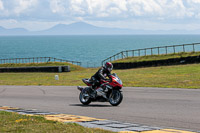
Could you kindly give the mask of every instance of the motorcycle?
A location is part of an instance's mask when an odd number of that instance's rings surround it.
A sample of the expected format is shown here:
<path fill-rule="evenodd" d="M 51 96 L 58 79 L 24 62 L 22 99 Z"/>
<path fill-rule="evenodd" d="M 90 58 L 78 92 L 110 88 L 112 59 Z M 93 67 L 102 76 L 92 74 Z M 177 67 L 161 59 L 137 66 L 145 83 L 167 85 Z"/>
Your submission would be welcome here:
<path fill-rule="evenodd" d="M 109 102 L 112 106 L 116 106 L 120 104 L 122 102 L 123 96 L 121 89 L 122 89 L 122 82 L 118 76 L 114 73 L 109 76 L 109 81 L 107 80 L 101 80 L 100 83 L 101 85 L 94 90 L 91 89 L 92 83 L 90 79 L 82 79 L 82 81 L 88 86 L 86 87 L 82 87 L 78 86 L 77 89 L 81 91 L 79 97 L 80 102 L 84 105 L 88 105 L 92 102 L 96 102 L 94 101 L 101 102 Z"/>

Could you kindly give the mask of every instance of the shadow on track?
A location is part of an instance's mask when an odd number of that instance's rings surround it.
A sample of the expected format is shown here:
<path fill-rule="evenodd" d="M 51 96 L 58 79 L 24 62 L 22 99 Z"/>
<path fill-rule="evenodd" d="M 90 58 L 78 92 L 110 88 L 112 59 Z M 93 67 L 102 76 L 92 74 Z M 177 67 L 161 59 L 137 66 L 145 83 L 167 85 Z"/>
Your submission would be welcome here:
<path fill-rule="evenodd" d="M 106 105 L 92 104 L 88 105 L 78 104 L 71 104 L 68 106 L 74 106 L 87 107 L 114 107 L 111 105 Z"/>

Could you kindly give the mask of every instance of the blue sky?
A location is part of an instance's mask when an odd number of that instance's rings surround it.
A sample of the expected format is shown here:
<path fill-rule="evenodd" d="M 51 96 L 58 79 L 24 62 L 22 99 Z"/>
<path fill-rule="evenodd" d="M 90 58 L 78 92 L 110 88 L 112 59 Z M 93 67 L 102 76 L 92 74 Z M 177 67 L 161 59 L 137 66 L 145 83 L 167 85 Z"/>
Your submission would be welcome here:
<path fill-rule="evenodd" d="M 108 27 L 113 27 L 134 29 L 157 30 L 167 30 L 176 29 L 193 30 L 200 29 L 200 0 L 0 0 L 0 25 L 7 28 L 11 28 L 22 27 L 33 31 L 36 30 L 41 30 L 49 28 L 57 24 L 67 24 L 79 21 L 83 21 L 97 26 Z"/>

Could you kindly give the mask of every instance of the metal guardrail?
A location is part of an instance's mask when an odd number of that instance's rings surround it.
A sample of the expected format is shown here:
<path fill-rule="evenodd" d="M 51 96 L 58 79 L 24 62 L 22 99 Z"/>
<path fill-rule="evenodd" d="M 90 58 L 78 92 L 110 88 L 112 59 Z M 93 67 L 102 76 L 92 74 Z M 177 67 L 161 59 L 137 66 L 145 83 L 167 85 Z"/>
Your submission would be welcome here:
<path fill-rule="evenodd" d="M 193 52 L 200 51 L 200 48 L 198 48 L 198 50 L 194 47 L 197 47 L 198 44 L 200 47 L 200 43 L 191 43 L 193 44 L 188 44 L 176 45 L 166 46 L 156 47 L 140 49 L 132 50 L 122 51 L 114 55 L 109 57 L 102 61 L 102 66 L 105 62 L 109 61 L 110 61 L 110 62 L 115 60 L 122 59 L 129 57 L 136 57 L 152 55 L 156 55 L 167 54 L 165 55 L 169 54 L 183 52 Z"/>
<path fill-rule="evenodd" d="M 77 65 L 81 66 L 81 62 L 76 61 L 72 61 L 60 59 L 55 58 L 51 57 L 33 57 L 29 58 L 18 58 L 4 59 L 0 59 L 0 64 L 5 64 L 12 63 L 16 64 L 29 63 L 38 63 L 53 62 L 66 62 Z"/>

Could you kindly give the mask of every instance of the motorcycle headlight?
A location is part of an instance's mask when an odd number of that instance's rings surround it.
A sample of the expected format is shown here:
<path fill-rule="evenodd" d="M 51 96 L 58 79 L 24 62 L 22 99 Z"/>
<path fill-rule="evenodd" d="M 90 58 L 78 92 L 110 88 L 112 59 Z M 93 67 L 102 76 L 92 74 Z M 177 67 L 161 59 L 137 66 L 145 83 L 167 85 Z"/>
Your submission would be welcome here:
<path fill-rule="evenodd" d="M 118 78 L 116 81 L 120 84 L 122 85 L 122 81 Z"/>

